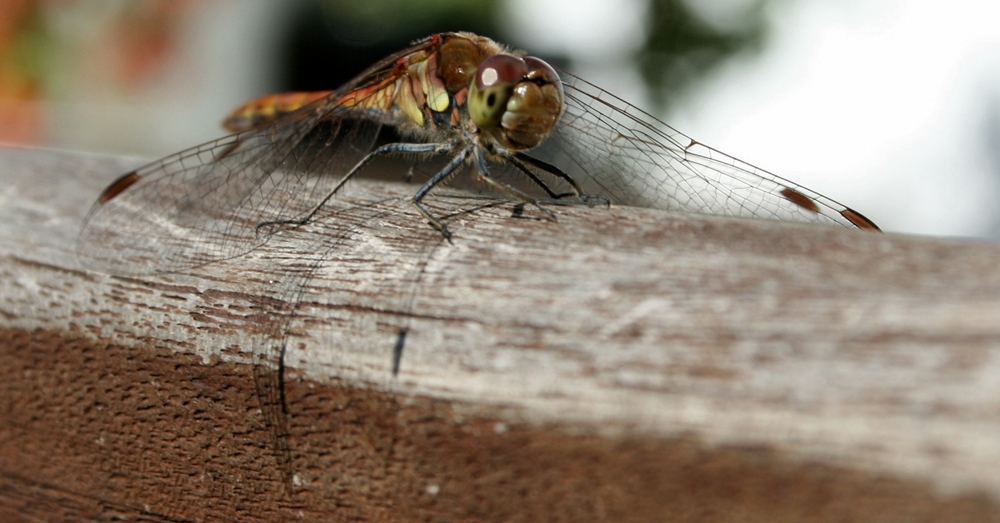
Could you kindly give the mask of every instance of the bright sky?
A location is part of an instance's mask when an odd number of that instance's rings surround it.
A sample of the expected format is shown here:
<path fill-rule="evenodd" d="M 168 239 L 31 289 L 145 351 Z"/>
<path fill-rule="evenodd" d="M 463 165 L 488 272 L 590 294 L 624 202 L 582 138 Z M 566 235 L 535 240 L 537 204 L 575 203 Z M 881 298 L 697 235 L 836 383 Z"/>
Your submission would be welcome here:
<path fill-rule="evenodd" d="M 985 0 L 953 0 L 947 3 L 925 0 L 797 0 L 772 3 L 772 31 L 766 52 L 758 58 L 728 64 L 673 108 L 664 120 L 688 135 L 744 160 L 813 189 L 857 209 L 886 230 L 933 235 L 1000 237 L 1000 211 L 994 203 L 1000 187 L 1000 2 Z M 544 52 L 584 49 L 577 72 L 642 106 L 642 92 L 633 88 L 638 79 L 626 71 L 599 72 L 622 61 L 596 55 L 580 27 L 602 27 L 600 33 L 611 48 L 628 51 L 642 33 L 642 1 L 612 2 L 586 0 L 595 6 L 589 11 L 576 0 L 563 18 L 550 16 L 562 2 L 538 4 L 527 0 L 516 0 L 511 7 L 512 21 L 526 32 L 547 35 L 535 41 Z M 612 41 L 614 33 L 628 35 L 620 41 Z"/>

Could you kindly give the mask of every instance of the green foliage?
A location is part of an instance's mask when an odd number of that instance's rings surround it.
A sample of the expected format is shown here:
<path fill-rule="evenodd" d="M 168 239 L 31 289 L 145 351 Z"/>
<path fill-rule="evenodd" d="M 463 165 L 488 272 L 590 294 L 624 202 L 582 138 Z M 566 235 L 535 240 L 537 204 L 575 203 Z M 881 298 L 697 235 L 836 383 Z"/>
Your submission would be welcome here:
<path fill-rule="evenodd" d="M 657 109 L 665 109 L 670 99 L 704 76 L 727 59 L 742 53 L 756 53 L 762 49 L 767 30 L 765 7 L 769 0 L 752 0 L 740 8 L 738 15 L 730 16 L 731 23 L 717 23 L 707 19 L 690 7 L 688 0 L 651 0 L 650 10 L 651 18 L 647 41 L 636 57 L 642 75 L 649 88 L 653 102 L 658 105 Z"/>

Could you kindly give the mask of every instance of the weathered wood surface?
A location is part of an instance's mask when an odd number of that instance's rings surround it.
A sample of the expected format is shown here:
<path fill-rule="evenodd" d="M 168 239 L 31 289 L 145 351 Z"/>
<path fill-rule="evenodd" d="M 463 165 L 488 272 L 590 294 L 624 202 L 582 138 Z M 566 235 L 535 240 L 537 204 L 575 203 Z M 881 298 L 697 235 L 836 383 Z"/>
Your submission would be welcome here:
<path fill-rule="evenodd" d="M 80 269 L 72 245 L 82 216 L 103 185 L 139 162 L 64 153 L 0 150 L 0 505 L 3 521 L 300 521 L 1000 521 L 1000 247 L 986 244 L 617 208 L 557 207 L 557 224 L 510 204 L 447 196 L 433 201 L 435 212 L 449 215 L 455 244 L 444 242 L 404 203 L 413 186 L 358 181 L 337 209 L 304 228 L 284 231 L 250 255 L 173 275 L 121 279 Z M 284 341 L 290 489 L 255 392 L 249 352 Z M 392 376 L 393 350 L 402 329 L 408 333 L 398 375 Z M 277 313 L 295 309 L 289 324 Z"/>

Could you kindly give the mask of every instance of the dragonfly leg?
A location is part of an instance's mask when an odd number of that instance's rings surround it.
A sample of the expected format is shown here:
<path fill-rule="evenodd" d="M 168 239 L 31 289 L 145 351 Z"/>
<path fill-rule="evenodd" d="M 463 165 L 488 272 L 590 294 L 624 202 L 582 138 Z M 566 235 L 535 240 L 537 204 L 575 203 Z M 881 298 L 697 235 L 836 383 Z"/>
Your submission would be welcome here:
<path fill-rule="evenodd" d="M 340 180 L 324 197 L 305 214 L 301 217 L 292 219 L 267 221 L 257 224 L 256 228 L 258 232 L 263 228 L 278 225 L 303 225 L 309 222 L 322 207 L 352 178 L 366 165 L 378 156 L 397 154 L 443 154 L 451 151 L 454 146 L 449 143 L 391 143 L 379 147 L 371 152 L 362 159 L 348 172 Z"/>
<path fill-rule="evenodd" d="M 525 165 L 526 164 L 513 156 L 511 156 L 506 159 L 524 174 L 547 193 L 550 198 L 555 199 L 559 199 L 568 196 L 572 196 L 574 193 L 562 193 L 558 194 L 551 190 L 551 188 Z"/>
<path fill-rule="evenodd" d="M 518 189 L 508 185 L 491 177 L 487 168 L 486 161 L 481 149 L 476 149 L 474 159 L 476 165 L 477 173 L 480 179 L 504 192 L 536 207 L 544 213 L 552 221 L 556 221 L 555 214 L 541 205 L 536 199 Z M 550 194 L 554 198 L 559 198 L 560 196 L 555 194 L 548 187 L 522 164 L 518 167 Z M 514 160 L 514 158 L 508 156 L 508 159 Z"/>
<path fill-rule="evenodd" d="M 582 190 L 574 179 L 556 166 L 549 163 L 533 157 L 522 152 L 517 152 L 511 159 L 531 165 L 539 169 L 565 181 L 570 184 L 573 190 L 571 193 L 565 193 L 557 195 L 551 195 L 556 199 L 569 196 L 582 196 Z M 512 161 L 517 167 L 523 171 L 527 168 L 523 167 Z"/>
<path fill-rule="evenodd" d="M 554 199 L 559 199 L 572 196 L 578 197 L 585 204 L 590 205 L 592 201 L 601 201 L 605 207 L 610 207 L 610 200 L 605 196 L 597 194 L 584 194 L 582 190 L 574 179 L 566 173 L 554 165 L 521 152 L 517 152 L 513 157 L 508 157 L 512 164 L 524 172 L 546 191 Z M 570 184 L 574 191 L 566 193 L 554 194 L 535 176 L 527 171 L 527 167 L 522 164 L 518 165 L 518 161 L 522 161 L 563 180 Z"/>
<path fill-rule="evenodd" d="M 592 205 L 591 201 L 592 202 L 596 201 L 600 201 L 602 206 L 606 208 L 610 208 L 611 202 L 609 198 L 603 195 L 581 194 L 579 197 L 585 205 Z"/>
<path fill-rule="evenodd" d="M 451 235 L 445 224 L 435 217 L 419 203 L 430 191 L 453 175 L 468 157 L 474 146 L 464 148 L 439 172 L 417 190 L 412 202 L 417 210 L 429 223 L 433 227 L 441 233 L 444 238 L 450 241 Z"/>

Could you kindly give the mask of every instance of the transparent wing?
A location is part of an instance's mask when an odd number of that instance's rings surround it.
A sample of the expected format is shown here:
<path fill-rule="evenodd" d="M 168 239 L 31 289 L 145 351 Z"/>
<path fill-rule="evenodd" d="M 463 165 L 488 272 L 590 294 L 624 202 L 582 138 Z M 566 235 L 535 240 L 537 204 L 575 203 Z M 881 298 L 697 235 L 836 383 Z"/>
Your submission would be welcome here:
<path fill-rule="evenodd" d="M 334 92 L 263 127 L 247 130 L 167 157 L 122 176 L 104 191 L 86 217 L 76 245 L 79 260 L 88 268 L 116 274 L 143 274 L 176 271 L 244 254 L 268 240 L 256 227 L 259 223 L 298 218 L 320 201 L 341 177 L 370 151 L 382 126 L 400 123 L 390 114 L 379 110 L 386 92 L 380 88 L 391 84 L 401 72 L 397 60 L 435 45 L 436 39 L 426 39 L 383 59 Z"/>
<path fill-rule="evenodd" d="M 697 142 L 648 114 L 607 92 L 571 74 L 562 71 L 567 108 L 560 122 L 540 149 L 530 154 L 560 167 L 578 182 L 586 193 L 603 195 L 620 204 L 730 216 L 832 224 L 869 229 L 878 228 L 860 214 L 826 197 Z"/>
<path fill-rule="evenodd" d="M 267 237 L 255 227 L 261 222 L 295 218 L 320 199 L 333 184 L 371 149 L 382 122 L 320 101 L 315 108 L 306 108 L 268 126 L 227 137 L 172 155 L 127 174 L 106 190 L 87 215 L 77 243 L 77 253 L 85 267 L 117 274 L 169 272 L 243 254 L 261 244 Z"/>

